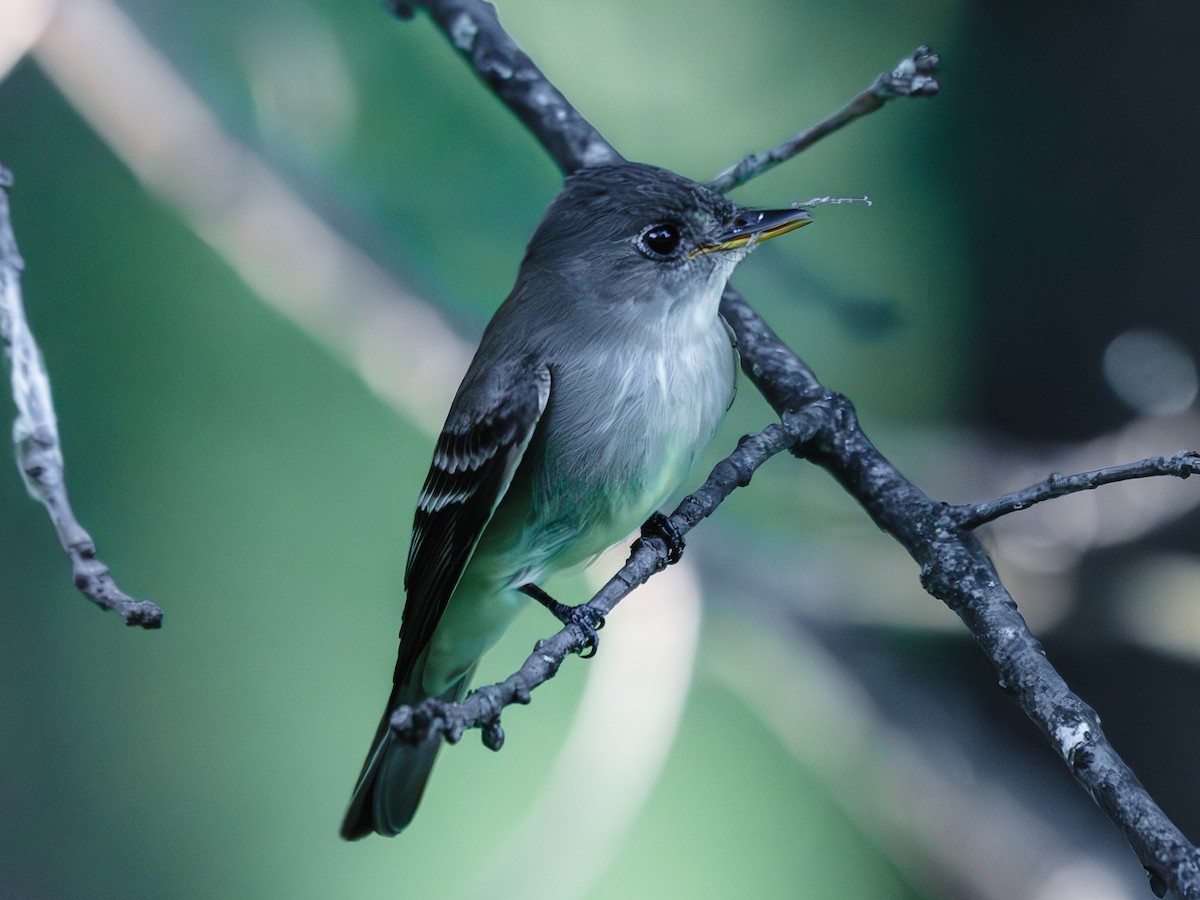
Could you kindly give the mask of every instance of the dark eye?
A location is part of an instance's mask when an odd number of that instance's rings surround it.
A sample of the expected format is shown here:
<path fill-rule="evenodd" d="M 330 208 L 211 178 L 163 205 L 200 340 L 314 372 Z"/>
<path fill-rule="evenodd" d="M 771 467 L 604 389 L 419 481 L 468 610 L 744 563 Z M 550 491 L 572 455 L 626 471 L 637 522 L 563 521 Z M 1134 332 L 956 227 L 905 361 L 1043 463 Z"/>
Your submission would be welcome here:
<path fill-rule="evenodd" d="M 653 258 L 666 258 L 672 256 L 678 248 L 682 239 L 681 227 L 672 223 L 662 223 L 650 227 L 641 235 L 640 244 L 646 253 Z"/>

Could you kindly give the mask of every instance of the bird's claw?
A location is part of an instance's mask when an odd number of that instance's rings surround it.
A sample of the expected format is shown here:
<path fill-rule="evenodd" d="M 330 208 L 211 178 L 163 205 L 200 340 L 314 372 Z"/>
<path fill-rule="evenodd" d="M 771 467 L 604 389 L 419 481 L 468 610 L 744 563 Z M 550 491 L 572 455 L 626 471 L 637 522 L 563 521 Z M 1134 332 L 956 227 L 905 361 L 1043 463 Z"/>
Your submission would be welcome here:
<path fill-rule="evenodd" d="M 565 626 L 574 626 L 583 636 L 584 644 L 580 654 L 582 658 L 588 659 L 594 656 L 598 649 L 599 641 L 598 630 L 604 627 L 606 619 L 587 604 L 572 606 L 560 603 L 535 584 L 525 584 L 518 589 L 522 592 L 534 599 L 549 611 Z"/>
<path fill-rule="evenodd" d="M 684 537 L 668 517 L 660 512 L 654 512 L 640 528 L 641 536 L 634 542 L 634 552 L 648 538 L 658 538 L 663 541 L 666 547 L 666 561 L 668 565 L 676 564 L 681 558 L 685 545 Z"/>
<path fill-rule="evenodd" d="M 564 607 L 569 611 L 564 624 L 573 624 L 580 630 L 584 639 L 584 646 L 580 654 L 582 659 L 591 659 L 598 652 L 599 641 L 598 631 L 605 626 L 605 618 L 597 613 L 594 609 L 586 604 L 582 604 L 572 607 Z"/>

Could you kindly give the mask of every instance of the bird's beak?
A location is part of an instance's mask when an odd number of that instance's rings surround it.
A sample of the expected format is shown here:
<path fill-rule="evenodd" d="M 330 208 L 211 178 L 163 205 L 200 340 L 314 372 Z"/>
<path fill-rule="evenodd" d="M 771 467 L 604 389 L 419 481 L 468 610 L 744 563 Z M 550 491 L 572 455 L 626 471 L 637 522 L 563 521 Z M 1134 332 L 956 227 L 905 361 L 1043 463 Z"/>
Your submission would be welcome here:
<path fill-rule="evenodd" d="M 812 219 L 807 211 L 800 209 L 768 210 L 739 209 L 727 228 L 715 235 L 710 242 L 693 251 L 692 256 L 704 253 L 737 249 L 751 243 L 757 243 L 799 228 L 810 223 Z"/>

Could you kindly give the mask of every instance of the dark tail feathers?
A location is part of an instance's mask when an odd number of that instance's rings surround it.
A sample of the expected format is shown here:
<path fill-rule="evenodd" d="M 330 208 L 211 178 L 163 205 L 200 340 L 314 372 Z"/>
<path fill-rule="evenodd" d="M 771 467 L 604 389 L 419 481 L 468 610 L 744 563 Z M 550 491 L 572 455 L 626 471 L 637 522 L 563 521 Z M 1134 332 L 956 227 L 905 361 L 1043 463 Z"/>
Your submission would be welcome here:
<path fill-rule="evenodd" d="M 402 744 L 389 729 L 390 709 L 383 718 L 380 730 L 356 787 L 341 828 L 341 836 L 348 840 L 357 840 L 374 832 L 387 837 L 395 836 L 409 824 L 419 803 L 442 741 L 441 734 L 434 734 L 418 745 Z"/>
<path fill-rule="evenodd" d="M 397 739 L 390 729 L 391 715 L 399 705 L 419 703 L 421 698 L 406 697 L 399 691 L 394 691 L 383 716 L 342 824 L 340 834 L 346 840 L 358 840 L 374 832 L 387 837 L 395 836 L 409 824 L 416 810 L 443 740 L 440 733 L 433 734 L 419 744 L 408 744 Z M 474 670 L 473 665 L 440 699 L 457 702 L 464 695 Z"/>

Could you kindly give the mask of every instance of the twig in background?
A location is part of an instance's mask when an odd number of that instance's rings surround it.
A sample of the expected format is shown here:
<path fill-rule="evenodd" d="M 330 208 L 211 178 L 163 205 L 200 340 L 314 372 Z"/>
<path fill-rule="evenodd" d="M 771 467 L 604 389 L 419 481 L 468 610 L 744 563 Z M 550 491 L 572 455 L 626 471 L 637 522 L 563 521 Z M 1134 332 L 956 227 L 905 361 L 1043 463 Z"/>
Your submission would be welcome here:
<path fill-rule="evenodd" d="M 118 587 L 105 564 L 97 557 L 94 541 L 77 520 L 70 505 L 64 481 L 64 465 L 48 375 L 39 349 L 26 320 L 20 288 L 20 276 L 23 266 L 10 221 L 7 188 L 12 185 L 12 175 L 0 165 L 0 336 L 11 364 L 12 393 L 17 410 L 13 434 L 19 468 L 29 494 L 45 506 L 71 562 L 75 586 L 100 607 L 118 612 L 127 624 L 150 629 L 161 627 L 162 611 L 155 603 L 132 598 Z"/>

